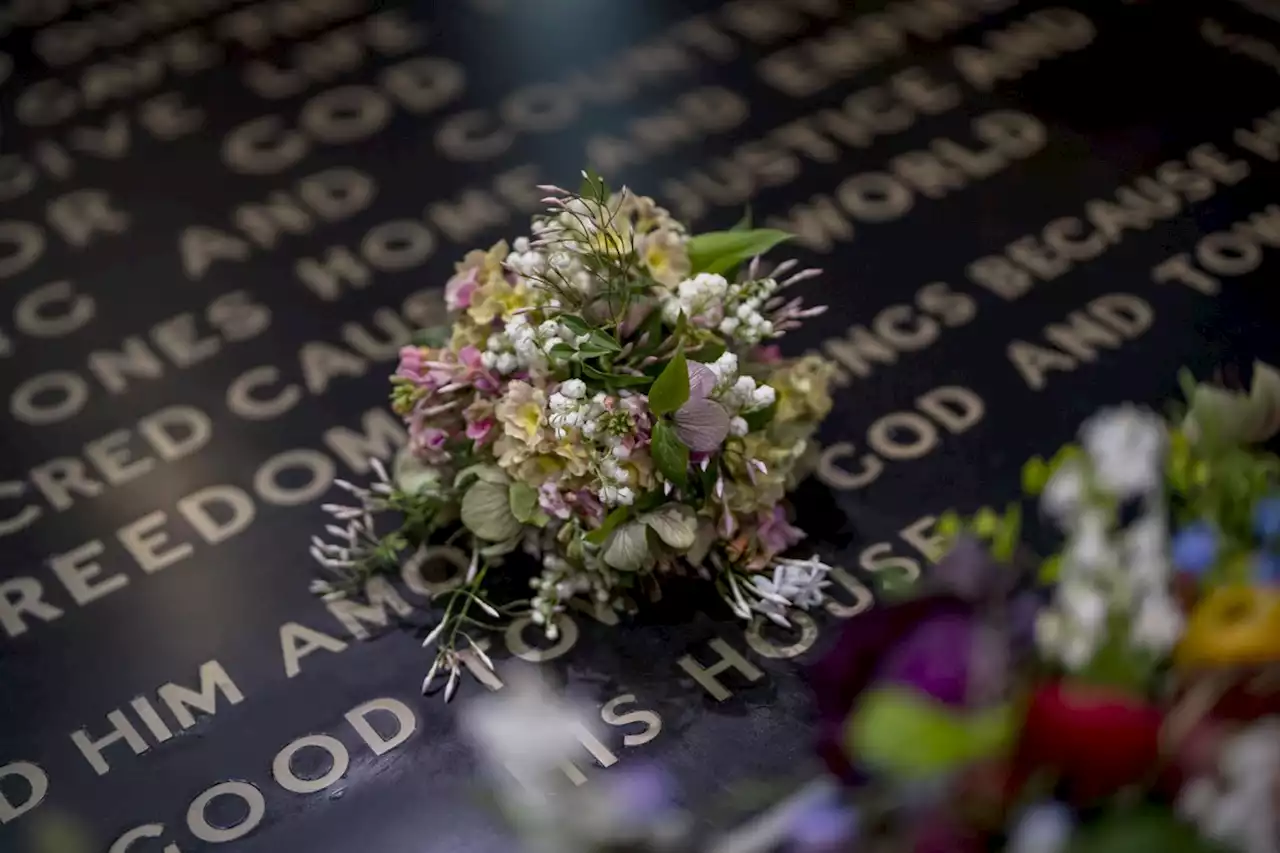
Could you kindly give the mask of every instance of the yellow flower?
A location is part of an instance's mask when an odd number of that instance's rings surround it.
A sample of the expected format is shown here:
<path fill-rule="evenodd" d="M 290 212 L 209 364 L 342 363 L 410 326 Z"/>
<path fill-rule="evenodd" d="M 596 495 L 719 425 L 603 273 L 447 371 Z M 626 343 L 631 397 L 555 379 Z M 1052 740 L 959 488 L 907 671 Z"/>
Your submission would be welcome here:
<path fill-rule="evenodd" d="M 667 287 L 675 287 L 690 274 L 691 266 L 683 235 L 670 229 L 662 229 L 651 233 L 644 238 L 640 255 L 646 269 L 656 282 Z"/>
<path fill-rule="evenodd" d="M 479 325 L 471 321 L 466 315 L 461 315 L 454 324 L 448 347 L 455 354 L 461 351 L 464 347 L 473 346 L 484 349 L 491 333 L 490 329 Z"/>
<path fill-rule="evenodd" d="M 647 451 L 635 451 L 626 461 L 621 463 L 621 467 L 630 473 L 631 481 L 639 491 L 648 491 L 656 486 L 655 465 L 652 458 Z"/>
<path fill-rule="evenodd" d="M 820 421 L 830 412 L 833 402 L 830 393 L 831 380 L 834 374 L 834 365 L 819 355 L 806 355 L 775 370 L 768 380 L 768 384 L 775 388 L 777 400 L 775 422 L 784 423 L 799 421 Z"/>
<path fill-rule="evenodd" d="M 459 275 L 473 269 L 477 269 L 476 286 L 470 298 L 470 305 L 466 313 L 470 320 L 482 327 L 487 327 L 498 319 L 505 320 L 510 319 L 514 312 L 531 304 L 529 290 L 522 280 L 509 281 L 504 264 L 510 249 L 504 240 L 485 251 L 477 250 L 469 253 L 457 267 Z"/>
<path fill-rule="evenodd" d="M 536 448 L 540 442 L 546 422 L 546 397 L 544 392 L 522 381 L 511 381 L 503 398 L 496 406 L 496 414 L 499 422 L 503 425 L 504 435 L 532 450 Z"/>

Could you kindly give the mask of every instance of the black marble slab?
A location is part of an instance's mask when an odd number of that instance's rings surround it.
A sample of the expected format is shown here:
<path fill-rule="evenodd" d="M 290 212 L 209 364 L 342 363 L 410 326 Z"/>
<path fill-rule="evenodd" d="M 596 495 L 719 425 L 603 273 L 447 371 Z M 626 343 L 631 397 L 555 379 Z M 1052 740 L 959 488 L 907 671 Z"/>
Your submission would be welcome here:
<path fill-rule="evenodd" d="M 457 734 L 458 717 L 486 686 L 469 680 L 452 706 L 417 693 L 429 656 L 418 646 L 426 611 L 351 628 L 307 591 L 314 570 L 306 551 L 332 477 L 360 479 L 385 400 L 397 326 L 438 317 L 440 287 L 464 251 L 524 232 L 540 183 L 570 182 L 585 163 L 662 201 L 699 228 L 728 227 L 749 204 L 757 220 L 798 230 L 797 255 L 827 272 L 808 292 L 832 307 L 783 349 L 825 351 L 844 368 L 834 413 L 821 433 L 826 464 L 796 499 L 814 550 L 842 566 L 857 594 L 792 637 L 742 626 L 686 589 L 632 624 L 610 629 L 579 613 L 572 649 L 537 649 L 496 636 L 499 675 L 537 665 L 601 708 L 612 737 L 579 763 L 587 785 L 616 762 L 661 761 L 703 805 L 733 780 L 802 778 L 809 767 L 806 700 L 797 673 L 849 613 L 922 569 L 930 516 L 1014 497 L 1023 460 L 1058 447 L 1098 405 L 1169 400 L 1181 365 L 1204 373 L 1223 355 L 1278 356 L 1272 304 L 1280 233 L 1280 28 L 1271 3 L 750 0 L 374 3 L 367 0 L 175 0 L 168 2 L 13 3 L 0 17 L 0 389 L 0 849 L 38 853 L 493 851 L 511 849 L 477 795 L 476 764 Z M 349 763 L 341 777 L 313 793 L 291 792 L 272 775 L 276 754 L 304 736 L 336 737 Z M 408 712 L 412 733 L 379 755 L 345 715 L 377 699 Z M 711 690 L 689 672 L 721 659 L 725 647 L 744 659 Z M 331 765 L 320 748 L 306 748 L 292 765 L 301 778 L 323 776 Z M 382 709 L 366 717 L 383 739 L 395 733 L 394 715 Z"/>

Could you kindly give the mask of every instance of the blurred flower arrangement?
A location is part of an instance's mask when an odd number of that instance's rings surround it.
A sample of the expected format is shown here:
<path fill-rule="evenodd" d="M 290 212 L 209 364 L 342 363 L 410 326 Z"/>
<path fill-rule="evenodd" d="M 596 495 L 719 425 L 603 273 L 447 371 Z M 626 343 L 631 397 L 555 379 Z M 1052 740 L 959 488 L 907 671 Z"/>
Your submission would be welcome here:
<path fill-rule="evenodd" d="M 789 521 L 783 499 L 811 462 L 810 438 L 831 407 L 829 364 L 814 356 L 785 360 L 771 343 L 821 311 L 787 295 L 788 288 L 817 274 L 788 262 L 768 267 L 760 257 L 789 235 L 744 224 L 730 231 L 692 235 L 653 200 L 627 191 L 611 192 L 600 178 L 586 172 L 578 193 L 546 186 L 548 213 L 533 218 L 531 235 L 466 255 L 445 287 L 453 327 L 428 331 L 403 351 L 392 384 L 392 406 L 408 425 L 411 440 L 390 471 L 374 460 L 378 480 L 367 488 L 339 482 L 354 498 L 353 505 L 327 505 L 329 540 L 315 537 L 311 553 L 331 575 L 313 588 L 329 598 L 357 594 L 368 575 L 394 566 L 426 542 L 458 544 L 471 558 L 460 585 L 439 598 L 443 616 L 424 644 L 438 650 L 423 690 L 446 672 L 446 700 L 454 694 L 461 670 L 459 651 L 470 648 L 488 663 L 471 632 L 525 615 L 556 639 L 558 614 L 572 598 L 624 611 L 658 595 L 662 579 L 676 573 L 690 573 L 714 583 L 734 613 L 746 620 L 758 613 L 785 625 L 785 610 L 821 603 L 829 566 L 782 556 L 805 535 Z M 522 549 L 541 565 L 528 600 L 494 593 L 505 557 Z M 399 526 L 387 535 L 378 533 L 374 516 L 393 513 Z"/>
<path fill-rule="evenodd" d="M 1280 459 L 1255 445 L 1280 432 L 1280 372 L 1258 363 L 1248 390 L 1184 381 L 1189 406 L 1173 420 L 1131 405 L 1101 411 L 1082 424 L 1078 442 L 1024 467 L 1024 485 L 1062 541 L 1057 553 L 1039 560 L 1024 547 L 1020 506 L 939 520 L 949 546 L 916 595 L 853 617 L 810 673 L 815 696 L 818 748 L 830 780 L 792 809 L 768 844 L 698 837 L 659 772 L 604 774 L 605 785 L 530 805 L 525 786 L 502 798 L 524 833 L 550 851 L 628 850 L 955 853 L 1002 850 L 1012 853 L 1278 853 L 1280 841 Z M 468 719 L 473 738 L 495 768 L 530 767 L 522 744 L 555 740 L 531 735 L 538 708 L 565 726 L 553 694 L 526 694 L 523 715 L 499 692 L 476 708 L 503 708 L 515 739 L 504 740 L 490 710 Z M 581 747 L 575 742 L 559 755 L 541 755 L 544 791 L 557 787 L 549 769 Z"/>

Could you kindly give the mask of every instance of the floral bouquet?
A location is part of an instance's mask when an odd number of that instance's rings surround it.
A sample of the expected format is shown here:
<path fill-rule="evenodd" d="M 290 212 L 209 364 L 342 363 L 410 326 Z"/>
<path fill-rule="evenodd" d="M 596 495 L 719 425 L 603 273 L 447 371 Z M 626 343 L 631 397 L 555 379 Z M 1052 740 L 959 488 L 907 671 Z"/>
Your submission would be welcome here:
<path fill-rule="evenodd" d="M 366 577 L 429 542 L 459 544 L 471 557 L 465 576 L 445 596 L 442 619 L 424 643 L 438 649 L 424 692 L 436 673 L 449 672 L 445 698 L 452 697 L 460 674 L 459 643 L 467 643 L 487 662 L 468 629 L 524 615 L 556 639 L 558 614 L 572 598 L 624 611 L 657 596 L 664 578 L 687 573 L 714 583 L 735 614 L 746 619 L 758 612 L 785 624 L 785 608 L 820 603 L 828 566 L 782 556 L 805 535 L 788 521 L 783 497 L 812 464 L 810 438 L 831 407 L 829 364 L 814 356 L 784 360 L 773 342 L 821 311 L 785 294 L 790 287 L 819 273 L 789 262 L 767 266 L 759 256 L 789 237 L 784 232 L 741 225 L 730 231 L 693 235 L 649 198 L 610 189 L 588 172 L 579 193 L 547 186 L 549 210 L 532 221 L 532 235 L 467 254 L 444 289 L 453 327 L 428 330 L 403 351 L 392 384 L 392 406 L 408 425 L 410 441 L 389 472 L 374 460 L 379 480 L 367 489 L 340 482 L 355 497 L 355 506 L 328 505 L 332 541 L 314 540 L 312 554 L 334 577 L 316 583 L 316 591 L 335 598 L 357 592 Z M 521 549 L 541 564 L 527 601 L 495 593 L 506 557 Z M 396 513 L 399 529 L 377 534 L 374 515 Z"/>
<path fill-rule="evenodd" d="M 1258 363 L 1248 391 L 1186 381 L 1189 409 L 1172 420 L 1131 405 L 1101 411 L 1082 426 L 1077 443 L 1025 466 L 1024 484 L 1063 543 L 1048 559 L 1035 558 L 1023 544 L 1020 506 L 939 520 L 950 545 L 914 596 L 851 618 L 832 648 L 810 668 L 817 715 L 816 741 L 829 773 L 780 812 L 772 831 L 699 838 L 652 768 L 620 775 L 589 796 L 603 799 L 594 812 L 579 793 L 560 798 L 562 812 L 511 808 L 526 836 L 548 842 L 547 849 L 806 853 L 881 850 L 897 853 L 1166 853 L 1279 853 L 1280 843 L 1280 459 L 1256 446 L 1280 432 L 1280 372 Z M 469 728 L 481 751 L 509 766 L 520 763 L 483 726 L 493 714 L 478 716 Z M 501 707 L 498 694 L 483 701 Z"/>

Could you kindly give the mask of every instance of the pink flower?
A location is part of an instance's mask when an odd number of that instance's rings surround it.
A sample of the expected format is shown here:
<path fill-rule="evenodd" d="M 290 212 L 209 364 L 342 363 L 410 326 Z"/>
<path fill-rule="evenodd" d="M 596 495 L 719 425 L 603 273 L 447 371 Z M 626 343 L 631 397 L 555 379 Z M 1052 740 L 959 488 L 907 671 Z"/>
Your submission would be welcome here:
<path fill-rule="evenodd" d="M 490 436 L 496 423 L 494 419 L 490 418 L 484 420 L 468 423 L 466 429 L 465 433 L 468 438 L 473 440 L 477 445 L 483 445 Z"/>
<path fill-rule="evenodd" d="M 772 510 L 759 513 L 757 534 L 761 545 L 772 554 L 782 553 L 805 538 L 806 534 L 801 530 L 791 525 L 786 518 L 786 513 L 780 505 L 775 505 Z"/>
<path fill-rule="evenodd" d="M 447 431 L 439 428 L 426 426 L 420 418 L 412 418 L 409 427 L 411 448 L 415 455 L 427 461 L 443 461 L 446 455 L 445 446 L 449 435 Z"/>
<path fill-rule="evenodd" d="M 469 269 L 450 278 L 445 287 L 445 300 L 448 310 L 453 311 L 465 310 L 470 307 L 472 295 L 477 287 L 480 270 L 478 266 L 474 266 Z"/>
<path fill-rule="evenodd" d="M 779 345 L 767 345 L 769 346 L 758 347 L 753 354 L 753 360 L 763 364 L 771 364 L 776 363 L 782 360 L 782 354 Z"/>
<path fill-rule="evenodd" d="M 588 518 L 598 521 L 602 521 L 605 515 L 603 504 L 592 494 L 587 489 L 568 495 L 567 500 L 578 507 L 581 512 Z"/>
<path fill-rule="evenodd" d="M 399 351 L 400 361 L 395 375 L 410 380 L 416 383 L 420 383 L 424 380 L 423 370 L 425 355 L 422 348 L 414 346 L 405 346 Z"/>
<path fill-rule="evenodd" d="M 539 489 L 538 499 L 540 508 L 549 515 L 561 519 L 568 519 L 571 514 L 571 509 L 554 481 L 548 481 L 543 483 Z"/>

